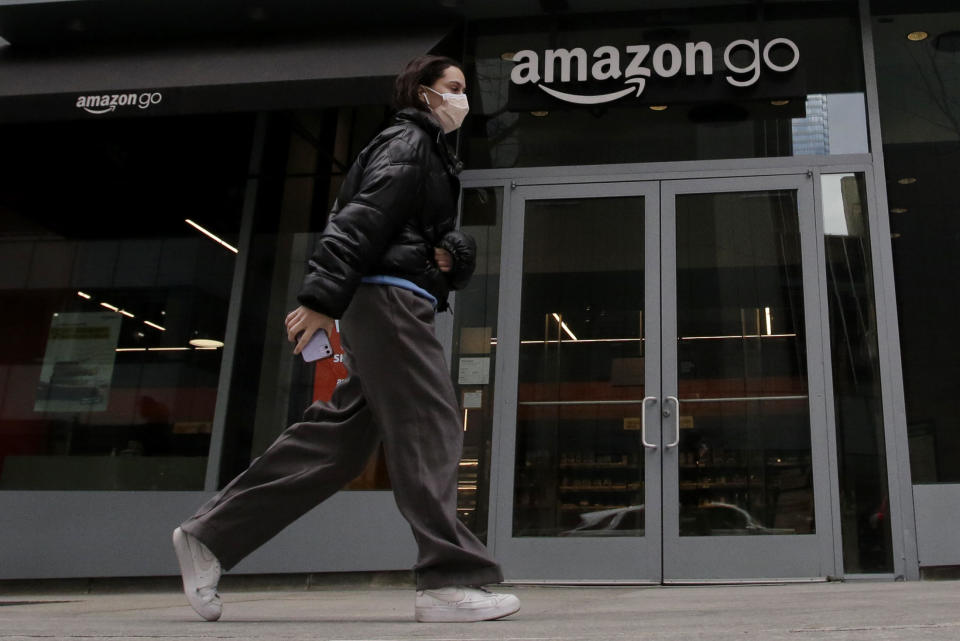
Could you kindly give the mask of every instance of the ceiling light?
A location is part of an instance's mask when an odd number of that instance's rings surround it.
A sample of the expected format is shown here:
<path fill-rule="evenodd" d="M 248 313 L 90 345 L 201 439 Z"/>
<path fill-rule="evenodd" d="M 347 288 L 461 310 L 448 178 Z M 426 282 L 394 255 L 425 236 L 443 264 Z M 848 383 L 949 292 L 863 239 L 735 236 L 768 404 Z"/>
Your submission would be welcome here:
<path fill-rule="evenodd" d="M 529 113 L 533 116 L 538 117 L 545 117 L 549 115 L 549 111 L 543 110 L 539 110 L 537 111 L 532 111 Z"/>
<path fill-rule="evenodd" d="M 196 338 L 190 340 L 189 343 L 191 345 L 198 348 L 220 348 L 224 346 L 224 342 L 212 339 Z"/>
<path fill-rule="evenodd" d="M 238 253 L 238 249 L 227 243 L 201 226 L 189 219 L 185 219 L 185 222 L 234 253 Z"/>
<path fill-rule="evenodd" d="M 191 348 L 185 347 L 151 347 L 146 349 L 148 351 L 187 351 Z"/>
<path fill-rule="evenodd" d="M 895 233 L 891 233 L 891 239 L 897 239 L 901 237 L 901 233 L 897 232 L 893 232 Z"/>
<path fill-rule="evenodd" d="M 112 311 L 116 312 L 120 311 L 118 310 L 120 309 L 110 304 L 105 302 L 101 302 L 100 305 Z"/>
<path fill-rule="evenodd" d="M 505 52 L 500 55 L 501 60 L 506 61 L 513 61 L 515 56 L 515 52 Z"/>
<path fill-rule="evenodd" d="M 84 293 L 86 292 L 79 291 L 78 290 L 77 295 L 85 299 L 89 300 L 92 298 L 91 295 Z"/>
<path fill-rule="evenodd" d="M 787 100 L 783 99 L 784 100 L 773 100 L 772 99 L 771 104 L 775 106 L 783 106 L 787 105 L 791 101 Z"/>
<path fill-rule="evenodd" d="M 663 111 L 667 109 L 669 107 L 666 105 L 651 105 L 649 108 L 654 111 Z"/>
<path fill-rule="evenodd" d="M 164 327 L 161 326 L 146 320 L 144 320 L 144 324 L 161 331 L 166 331 Z"/>
<path fill-rule="evenodd" d="M 909 209 L 905 208 L 893 208 L 889 211 L 892 213 L 897 214 L 907 213 Z"/>
<path fill-rule="evenodd" d="M 907 39 L 911 41 L 916 42 L 922 41 L 928 38 L 929 34 L 924 31 L 914 31 L 907 34 Z"/>
<path fill-rule="evenodd" d="M 130 318 L 135 318 L 134 314 L 131 313 L 123 309 L 119 309 L 118 312 L 123 315 Z"/>
<path fill-rule="evenodd" d="M 902 185 L 908 185 L 913 184 L 917 182 L 917 179 L 914 177 L 905 177 L 904 178 L 900 178 L 897 182 Z"/>

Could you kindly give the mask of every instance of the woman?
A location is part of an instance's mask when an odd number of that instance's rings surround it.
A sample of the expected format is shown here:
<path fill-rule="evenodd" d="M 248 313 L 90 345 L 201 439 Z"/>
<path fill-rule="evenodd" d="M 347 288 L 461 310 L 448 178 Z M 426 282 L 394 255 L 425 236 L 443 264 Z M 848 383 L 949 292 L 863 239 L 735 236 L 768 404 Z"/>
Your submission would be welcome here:
<path fill-rule="evenodd" d="M 458 463 L 462 447 L 460 412 L 441 346 L 434 335 L 434 311 L 446 309 L 448 290 L 463 287 L 472 275 L 475 261 L 475 241 L 454 229 L 460 164 L 447 147 L 443 136 L 457 129 L 468 111 L 464 75 L 458 63 L 448 58 L 424 55 L 411 61 L 395 81 L 396 120 L 362 151 L 345 179 L 329 221 L 308 264 L 308 272 L 298 298 L 301 305 L 286 317 L 287 334 L 298 355 L 317 330 L 333 331 L 334 319 L 341 319 L 340 330 L 350 376 L 336 388 L 330 403 L 316 403 L 305 411 L 304 421 L 291 426 L 246 470 L 174 532 L 174 543 L 188 600 L 201 617 L 216 621 L 223 610 L 217 588 L 221 567 L 230 568 L 285 527 L 357 476 L 381 441 L 397 505 L 411 527 L 417 544 L 415 615 L 418 621 L 474 621 L 501 618 L 519 610 L 517 597 L 488 592 L 478 586 L 502 581 L 502 571 L 483 546 L 456 517 Z"/>

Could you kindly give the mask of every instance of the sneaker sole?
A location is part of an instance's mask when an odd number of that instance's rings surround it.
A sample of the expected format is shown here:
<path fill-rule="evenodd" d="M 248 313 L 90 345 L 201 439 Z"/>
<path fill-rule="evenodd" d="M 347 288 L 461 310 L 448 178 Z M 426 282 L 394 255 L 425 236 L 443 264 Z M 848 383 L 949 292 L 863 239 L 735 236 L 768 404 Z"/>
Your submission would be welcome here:
<path fill-rule="evenodd" d="M 218 611 L 205 614 L 202 610 L 203 604 L 195 604 L 191 594 L 196 594 L 197 582 L 193 565 L 193 558 L 190 552 L 186 535 L 179 527 L 174 530 L 172 538 L 175 552 L 181 572 L 184 592 L 190 605 L 198 615 L 208 621 L 215 621 L 219 619 L 222 613 L 222 609 Z"/>
<path fill-rule="evenodd" d="M 520 610 L 519 600 L 515 605 L 504 608 L 488 608 L 473 610 L 462 610 L 440 607 L 431 608 L 427 607 L 417 609 L 415 615 L 416 621 L 431 623 L 466 623 L 498 620 L 514 614 Z"/>

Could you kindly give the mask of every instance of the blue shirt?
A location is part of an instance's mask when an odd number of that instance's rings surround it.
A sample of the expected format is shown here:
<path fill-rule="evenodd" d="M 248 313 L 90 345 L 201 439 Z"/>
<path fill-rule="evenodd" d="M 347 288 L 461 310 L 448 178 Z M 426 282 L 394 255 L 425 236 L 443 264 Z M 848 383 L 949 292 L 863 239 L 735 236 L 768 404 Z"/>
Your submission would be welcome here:
<path fill-rule="evenodd" d="M 372 276 L 366 276 L 361 279 L 361 282 L 370 284 L 385 285 L 393 286 L 408 290 L 429 301 L 435 310 L 437 308 L 438 302 L 436 298 L 431 294 L 411 281 L 398 277 L 383 275 L 374 275 Z"/>

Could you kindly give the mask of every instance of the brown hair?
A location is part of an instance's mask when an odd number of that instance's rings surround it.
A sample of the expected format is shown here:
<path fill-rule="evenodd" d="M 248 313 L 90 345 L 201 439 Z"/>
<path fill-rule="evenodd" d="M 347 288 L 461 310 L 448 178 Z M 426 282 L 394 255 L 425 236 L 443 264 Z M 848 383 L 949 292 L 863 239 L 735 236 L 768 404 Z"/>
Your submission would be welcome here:
<path fill-rule="evenodd" d="M 401 73 L 396 77 L 393 98 L 394 105 L 398 110 L 411 107 L 426 111 L 430 111 L 420 95 L 420 86 L 432 86 L 444 73 L 450 67 L 455 67 L 462 70 L 460 63 L 453 59 L 448 57 L 429 55 L 423 55 L 415 58 L 409 62 Z"/>

